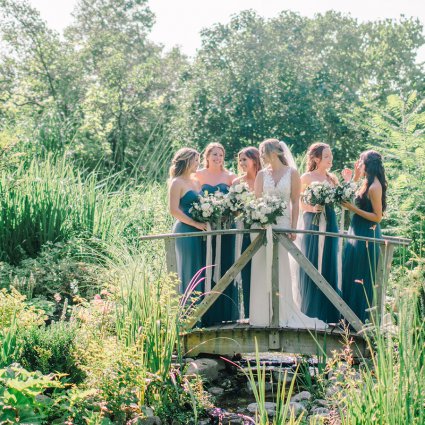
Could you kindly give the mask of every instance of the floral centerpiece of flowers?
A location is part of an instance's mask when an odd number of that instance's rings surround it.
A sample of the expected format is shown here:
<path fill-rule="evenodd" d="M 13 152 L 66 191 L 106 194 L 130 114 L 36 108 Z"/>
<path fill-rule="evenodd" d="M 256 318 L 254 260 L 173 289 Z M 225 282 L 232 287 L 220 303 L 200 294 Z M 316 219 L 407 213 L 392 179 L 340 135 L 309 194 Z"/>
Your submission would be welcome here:
<path fill-rule="evenodd" d="M 192 207 L 188 210 L 194 220 L 199 222 L 214 223 L 219 223 L 222 217 L 224 209 L 224 194 L 218 191 L 213 194 L 211 194 L 206 191 L 205 190 L 204 194 L 199 196 L 197 200 L 192 203 Z"/>
<path fill-rule="evenodd" d="M 269 195 L 265 195 L 261 198 L 253 199 L 246 204 L 242 214 L 237 218 L 243 221 L 246 225 L 250 226 L 254 224 L 259 224 L 263 226 L 271 224 L 276 224 L 278 217 L 283 215 L 284 210 L 288 207 L 285 201 L 279 197 Z"/>
<path fill-rule="evenodd" d="M 336 187 L 335 190 L 334 199 L 336 203 L 349 202 L 351 202 L 355 195 L 357 188 L 357 184 L 351 181 L 349 182 L 344 182 Z"/>
<path fill-rule="evenodd" d="M 225 195 L 224 200 L 225 213 L 234 213 L 238 214 L 244 211 L 246 204 L 250 202 L 254 197 L 253 193 L 251 192 L 247 183 L 244 182 L 234 185 L 229 188 L 229 192 Z"/>
<path fill-rule="evenodd" d="M 306 188 L 305 189 L 301 196 L 302 201 L 306 204 L 314 206 L 319 205 L 323 206 L 334 203 L 335 197 L 335 188 L 327 181 L 322 182 L 314 182 Z"/>

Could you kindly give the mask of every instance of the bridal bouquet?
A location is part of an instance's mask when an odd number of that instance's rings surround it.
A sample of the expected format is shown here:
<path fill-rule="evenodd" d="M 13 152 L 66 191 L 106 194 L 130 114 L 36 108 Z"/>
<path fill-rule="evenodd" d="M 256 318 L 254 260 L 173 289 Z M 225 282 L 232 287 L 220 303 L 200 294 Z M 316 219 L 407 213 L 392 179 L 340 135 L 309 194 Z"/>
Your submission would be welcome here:
<path fill-rule="evenodd" d="M 301 196 L 302 201 L 306 204 L 314 206 L 317 205 L 325 206 L 325 205 L 333 203 L 335 199 L 335 189 L 329 182 L 325 181 L 326 182 L 314 182 L 305 189 Z"/>
<path fill-rule="evenodd" d="M 226 209 L 225 213 L 240 213 L 244 210 L 247 203 L 254 198 L 253 194 L 249 189 L 248 183 L 242 182 L 229 188 L 229 192 L 225 195 L 224 200 L 224 205 Z"/>
<path fill-rule="evenodd" d="M 278 217 L 283 215 L 284 211 L 287 207 L 287 203 L 277 196 L 264 195 L 263 198 L 253 199 L 246 204 L 243 212 L 238 218 L 239 220 L 243 220 L 246 225 L 258 224 L 262 225 L 275 224 Z"/>
<path fill-rule="evenodd" d="M 224 196 L 225 195 L 218 191 L 212 195 L 205 191 L 203 195 L 199 196 L 198 200 L 193 202 L 189 212 L 195 221 L 203 222 L 216 223 L 220 222 L 224 209 Z"/>
<path fill-rule="evenodd" d="M 339 185 L 335 188 L 335 193 L 334 198 L 336 203 L 349 202 L 351 202 L 354 196 L 357 189 L 357 184 L 353 182 L 349 181 L 351 182 L 345 182 Z"/>

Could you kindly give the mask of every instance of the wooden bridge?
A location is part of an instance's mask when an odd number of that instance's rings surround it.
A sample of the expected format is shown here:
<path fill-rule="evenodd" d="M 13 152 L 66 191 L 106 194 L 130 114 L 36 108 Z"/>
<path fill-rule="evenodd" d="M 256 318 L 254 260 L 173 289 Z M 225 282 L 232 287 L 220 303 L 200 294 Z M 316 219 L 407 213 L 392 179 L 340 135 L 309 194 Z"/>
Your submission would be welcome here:
<path fill-rule="evenodd" d="M 164 239 L 168 272 L 177 273 L 175 242 L 177 238 L 214 236 L 221 235 L 233 235 L 245 233 L 254 233 L 258 235 L 213 287 L 214 291 L 205 295 L 203 299 L 198 305 L 183 335 L 184 352 L 191 357 L 204 353 L 230 356 L 239 353 L 255 352 L 255 340 L 260 352 L 279 351 L 288 353 L 313 354 L 329 354 L 333 350 L 340 350 L 343 330 L 338 324 L 329 327 L 323 330 L 301 328 L 279 327 L 279 278 L 278 255 L 279 244 L 281 244 L 336 308 L 355 331 L 349 336 L 355 339 L 354 349 L 359 356 L 367 355 L 367 348 L 364 338 L 364 324 L 301 251 L 285 234 L 289 233 L 306 234 L 347 239 L 355 239 L 379 245 L 380 253 L 376 274 L 372 309 L 374 318 L 379 324 L 382 319 L 384 312 L 387 279 L 390 271 L 395 247 L 408 245 L 410 241 L 404 238 L 385 236 L 381 239 L 356 236 L 343 233 L 337 233 L 273 228 L 272 293 L 272 319 L 269 327 L 258 327 L 243 323 L 224 323 L 218 326 L 203 328 L 194 328 L 196 324 L 266 241 L 266 229 L 230 230 L 219 230 L 204 232 L 194 232 L 145 236 L 142 240 Z"/>

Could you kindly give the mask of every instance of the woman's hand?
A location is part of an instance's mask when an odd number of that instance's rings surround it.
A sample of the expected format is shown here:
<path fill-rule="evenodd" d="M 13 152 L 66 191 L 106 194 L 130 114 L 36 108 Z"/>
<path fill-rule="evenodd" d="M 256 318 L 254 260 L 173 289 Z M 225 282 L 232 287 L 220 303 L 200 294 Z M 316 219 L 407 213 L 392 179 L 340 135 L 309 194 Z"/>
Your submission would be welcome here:
<path fill-rule="evenodd" d="M 352 169 L 346 168 L 341 171 L 341 174 L 345 182 L 348 182 L 352 179 L 353 173 Z"/>
<path fill-rule="evenodd" d="M 312 212 L 316 213 L 320 213 L 323 212 L 324 208 L 322 205 L 317 204 L 313 206 L 312 207 Z"/>
<path fill-rule="evenodd" d="M 286 234 L 288 238 L 292 241 L 295 241 L 297 236 L 297 234 L 293 233 L 290 233 Z"/>
<path fill-rule="evenodd" d="M 352 211 L 355 206 L 351 203 L 347 202 L 343 202 L 342 201 L 341 206 L 347 209 Z"/>
<path fill-rule="evenodd" d="M 358 181 L 360 179 L 361 175 L 361 168 L 363 164 L 362 159 L 361 161 L 360 159 L 355 162 L 354 171 L 354 181 Z"/>
<path fill-rule="evenodd" d="M 193 226 L 194 227 L 198 229 L 198 230 L 205 231 L 207 230 L 207 223 L 198 222 L 194 221 Z"/>

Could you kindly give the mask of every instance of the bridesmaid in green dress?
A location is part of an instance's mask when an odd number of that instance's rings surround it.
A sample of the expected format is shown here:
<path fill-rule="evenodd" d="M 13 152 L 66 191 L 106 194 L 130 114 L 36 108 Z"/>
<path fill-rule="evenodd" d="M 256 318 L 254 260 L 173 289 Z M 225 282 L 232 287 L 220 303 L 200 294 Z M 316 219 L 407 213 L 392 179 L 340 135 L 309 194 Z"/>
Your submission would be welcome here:
<path fill-rule="evenodd" d="M 211 143 L 207 145 L 204 154 L 204 168 L 195 174 L 200 183 L 202 192 L 214 193 L 218 191 L 226 194 L 236 175 L 224 168 L 225 148 L 219 143 Z M 234 321 L 239 318 L 237 289 L 233 281 L 206 313 L 202 320 L 203 326 L 209 326 L 222 323 L 224 321 Z M 235 239 L 234 235 L 221 236 L 220 276 L 217 276 L 215 266 L 212 271 L 213 279 L 211 283 L 211 290 L 214 291 L 214 286 L 217 282 L 233 264 L 234 262 L 234 255 Z M 218 259 L 214 258 L 216 243 L 216 238 L 213 236 L 212 245 L 212 250 L 213 254 L 212 263 L 214 265 L 218 264 Z"/>
<path fill-rule="evenodd" d="M 361 154 L 355 165 L 354 181 L 364 178 L 363 183 L 356 196 L 355 203 L 343 203 L 342 205 L 353 212 L 348 234 L 380 239 L 382 237 L 380 225 L 386 206 L 386 199 L 387 183 L 381 155 L 377 151 L 369 150 Z M 375 281 L 376 269 L 379 257 L 379 244 L 352 239 L 348 239 L 344 249 L 343 264 L 342 294 L 345 301 L 359 318 L 363 322 L 370 317 L 367 310 L 373 305 L 373 286 Z M 351 170 L 343 170 L 344 180 L 349 180 L 352 174 Z"/>
<path fill-rule="evenodd" d="M 199 154 L 196 150 L 189 148 L 182 148 L 174 156 L 169 172 L 170 177 L 169 186 L 169 211 L 176 221 L 173 227 L 173 233 L 197 232 L 206 230 L 206 223 L 201 223 L 193 220 L 189 212 L 193 202 L 198 199 L 200 192 L 200 183 L 194 176 L 199 164 Z M 178 275 L 180 282 L 180 293 L 185 293 L 192 279 L 196 274 L 200 270 L 204 267 L 202 252 L 202 237 L 176 238 L 176 255 Z M 197 285 L 194 290 L 203 292 L 203 285 Z"/>
<path fill-rule="evenodd" d="M 254 185 L 257 174 L 262 168 L 261 163 L 259 150 L 255 147 L 247 147 L 238 152 L 238 167 L 242 175 L 235 180 L 234 179 L 233 186 L 241 183 L 245 183 L 249 186 L 250 191 L 254 193 Z M 249 261 L 241 272 L 242 292 L 244 319 L 249 319 L 249 314 L 250 284 L 251 278 L 251 261 Z M 241 252 L 245 251 L 251 242 L 249 233 L 244 233 L 242 239 L 242 243 Z"/>

